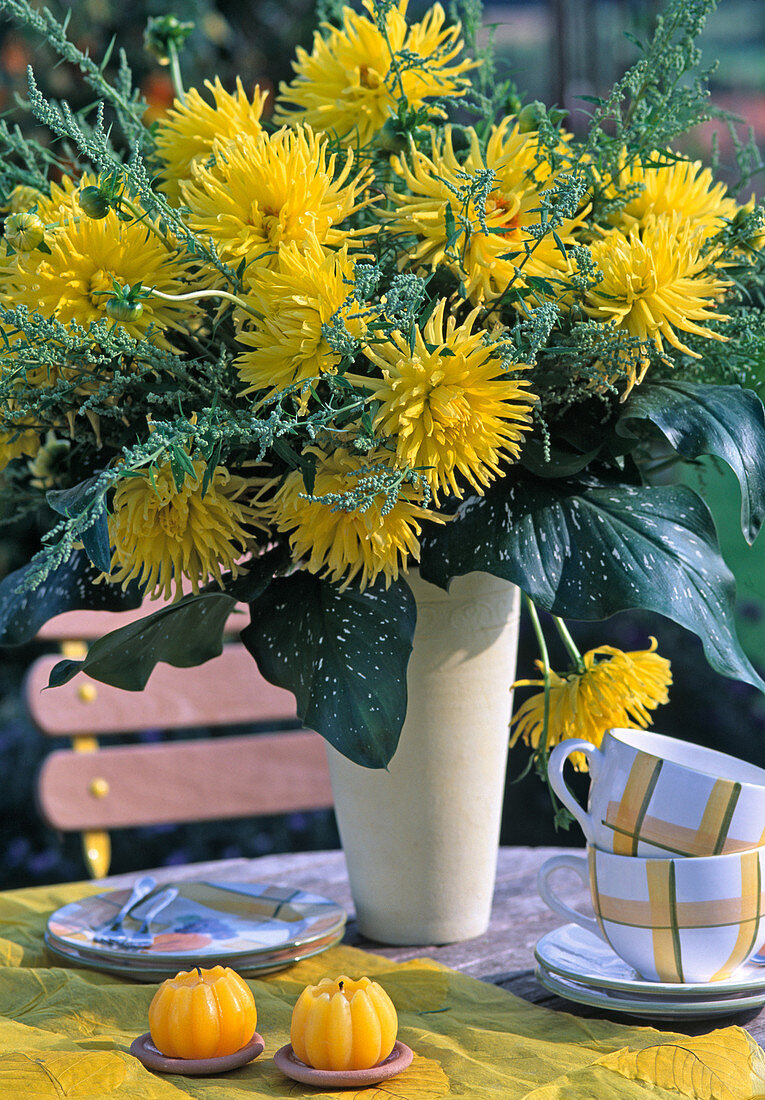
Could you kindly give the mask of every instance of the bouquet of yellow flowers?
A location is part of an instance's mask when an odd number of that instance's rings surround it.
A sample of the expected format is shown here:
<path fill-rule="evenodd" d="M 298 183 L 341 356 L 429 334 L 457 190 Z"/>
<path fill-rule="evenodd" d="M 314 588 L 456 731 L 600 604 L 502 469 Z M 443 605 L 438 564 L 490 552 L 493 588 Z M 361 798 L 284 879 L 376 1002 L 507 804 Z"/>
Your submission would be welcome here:
<path fill-rule="evenodd" d="M 734 634 L 732 585 L 705 502 L 689 488 L 655 478 L 656 466 L 715 454 L 739 475 L 744 533 L 753 542 L 765 513 L 765 421 L 753 371 L 765 334 L 761 208 L 739 202 L 709 169 L 674 152 L 675 138 L 710 113 L 693 41 L 715 0 L 671 0 L 643 57 L 607 98 L 594 102 L 586 136 L 569 134 L 562 113 L 520 100 L 513 87 L 497 80 L 489 50 L 478 48 L 476 3 L 465 3 L 462 22 L 449 21 L 438 2 L 418 22 L 407 19 L 407 0 L 364 0 L 359 9 L 332 7 L 274 102 L 258 87 L 183 89 L 180 57 L 190 26 L 169 15 L 149 22 L 146 44 L 171 65 L 177 96 L 173 109 L 148 126 L 124 56 L 114 83 L 69 41 L 53 15 L 22 0 L 0 0 L 0 11 L 46 38 L 93 88 L 98 102 L 82 113 L 44 97 L 30 72 L 28 109 L 57 139 L 43 147 L 0 120 L 0 197 L 6 213 L 0 255 L 0 457 L 4 516 L 11 521 L 44 507 L 49 529 L 33 560 L 0 583 L 0 643 L 25 641 L 47 617 L 74 607 L 137 607 L 146 596 L 163 599 L 157 611 L 96 643 L 82 662 L 63 661 L 51 677 L 55 685 L 79 671 L 128 689 L 141 689 L 157 661 L 193 666 L 220 652 L 224 622 L 237 600 L 251 607 L 242 638 L 266 678 L 295 691 L 300 717 L 358 764 L 383 768 L 394 753 L 406 708 L 406 672 L 415 619 L 407 569 L 444 588 L 454 577 L 479 569 L 516 583 L 534 608 L 551 611 L 572 655 L 572 670 L 559 676 L 543 661 L 542 691 L 518 714 L 516 730 L 544 752 L 559 735 L 584 731 L 595 740 L 613 720 L 644 724 L 666 695 L 669 664 L 651 649 L 631 656 L 605 646 L 580 657 L 563 619 L 600 619 L 635 607 L 658 612 L 697 633 L 715 669 L 762 687 Z M 743 144 L 737 158 L 743 183 L 760 163 Z"/>

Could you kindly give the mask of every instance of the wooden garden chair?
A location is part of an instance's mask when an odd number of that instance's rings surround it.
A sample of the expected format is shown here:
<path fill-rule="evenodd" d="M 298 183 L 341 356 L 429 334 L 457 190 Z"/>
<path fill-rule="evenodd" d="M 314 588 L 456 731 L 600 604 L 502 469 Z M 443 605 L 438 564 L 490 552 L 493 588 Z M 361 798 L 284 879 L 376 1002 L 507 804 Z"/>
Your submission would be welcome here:
<path fill-rule="evenodd" d="M 145 609 L 112 615 L 105 629 L 103 612 L 69 612 L 46 623 L 37 637 L 61 642 L 61 653 L 41 656 L 32 665 L 25 680 L 25 696 L 32 719 L 45 736 L 72 738 L 72 748 L 53 750 L 43 763 L 38 782 L 38 804 L 44 820 L 58 830 L 82 832 L 85 860 L 92 875 L 100 878 L 109 872 L 110 846 L 107 830 L 144 825 L 212 820 L 328 808 L 333 804 L 323 740 L 317 733 L 300 728 L 269 732 L 102 747 L 98 739 L 112 735 L 203 727 L 299 724 L 292 694 L 265 681 L 243 644 L 228 641 L 221 655 L 200 666 L 181 669 L 159 662 L 142 692 L 127 692 L 79 675 L 61 687 L 45 690 L 50 671 L 63 655 L 83 657 L 88 641 L 147 613 Z M 237 632 L 247 620 L 233 613 L 227 626 Z"/>

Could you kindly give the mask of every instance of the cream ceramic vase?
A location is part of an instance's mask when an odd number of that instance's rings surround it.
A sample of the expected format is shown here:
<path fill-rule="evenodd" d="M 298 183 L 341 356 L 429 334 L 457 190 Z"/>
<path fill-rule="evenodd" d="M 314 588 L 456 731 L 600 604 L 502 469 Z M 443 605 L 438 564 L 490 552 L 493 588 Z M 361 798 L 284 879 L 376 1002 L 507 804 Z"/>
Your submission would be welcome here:
<path fill-rule="evenodd" d="M 367 938 L 390 944 L 436 944 L 471 938 L 487 930 L 494 885 L 505 778 L 518 634 L 520 592 L 514 585 L 482 572 L 455 578 L 448 593 L 411 573 L 407 577 L 417 604 L 417 622 L 407 678 L 408 707 L 399 745 L 387 771 L 362 768 L 327 746 L 337 818 L 360 929 Z"/>

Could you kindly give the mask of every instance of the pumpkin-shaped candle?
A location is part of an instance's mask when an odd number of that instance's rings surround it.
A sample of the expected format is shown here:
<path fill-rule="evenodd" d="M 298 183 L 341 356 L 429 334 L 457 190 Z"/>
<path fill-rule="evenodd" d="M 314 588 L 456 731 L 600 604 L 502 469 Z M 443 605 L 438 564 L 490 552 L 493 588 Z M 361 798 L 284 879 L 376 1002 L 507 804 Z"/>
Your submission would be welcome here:
<path fill-rule="evenodd" d="M 235 1053 L 252 1039 L 257 1023 L 257 1011 L 252 993 L 248 985 L 233 969 L 218 965 L 210 969 L 199 968 L 178 973 L 174 978 L 164 981 L 153 998 L 149 1010 L 149 1023 L 152 1042 L 159 1052 L 170 1058 L 201 1059 L 220 1057 Z"/>
<path fill-rule="evenodd" d="M 386 1058 L 393 1050 L 397 1033 L 397 1014 L 390 997 L 380 985 L 366 977 L 355 980 L 342 976 L 336 979 L 323 978 L 318 985 L 305 987 L 293 1010 L 290 1037 L 294 1054 L 303 1062 L 317 1069 L 334 1070 L 354 1070 L 371 1068 Z"/>

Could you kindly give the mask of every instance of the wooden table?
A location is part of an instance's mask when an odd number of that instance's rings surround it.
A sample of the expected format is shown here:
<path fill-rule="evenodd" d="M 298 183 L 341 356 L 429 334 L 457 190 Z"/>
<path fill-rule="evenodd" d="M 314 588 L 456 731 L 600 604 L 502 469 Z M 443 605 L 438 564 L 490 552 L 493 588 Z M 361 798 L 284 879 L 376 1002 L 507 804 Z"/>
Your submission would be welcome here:
<path fill-rule="evenodd" d="M 492 918 L 487 934 L 470 940 L 442 946 L 390 947 L 365 939 L 357 929 L 343 854 L 337 851 L 277 855 L 251 860 L 231 860 L 166 868 L 152 872 L 159 881 L 175 881 L 214 873 L 218 881 L 235 878 L 244 865 L 261 880 L 298 887 L 332 898 L 348 910 L 349 918 L 344 943 L 400 961 L 426 955 L 449 967 L 497 985 L 533 1003 L 587 1017 L 607 1018 L 619 1022 L 635 1022 L 632 1017 L 573 1003 L 550 994 L 535 981 L 533 949 L 540 936 L 561 924 L 561 919 L 549 910 L 536 891 L 536 872 L 547 857 L 574 849 L 513 847 L 500 849 Z M 658 1021 L 656 1027 L 691 1034 L 702 1034 L 733 1023 L 745 1027 L 760 1044 L 765 1046 L 765 1008 L 703 1020 Z M 589 895 L 577 876 L 560 874 L 559 890 L 577 908 L 587 909 Z M 135 874 L 102 880 L 109 885 L 122 885 L 135 879 Z"/>

